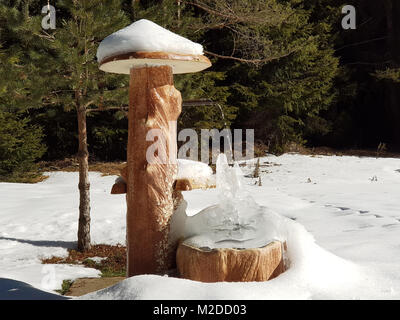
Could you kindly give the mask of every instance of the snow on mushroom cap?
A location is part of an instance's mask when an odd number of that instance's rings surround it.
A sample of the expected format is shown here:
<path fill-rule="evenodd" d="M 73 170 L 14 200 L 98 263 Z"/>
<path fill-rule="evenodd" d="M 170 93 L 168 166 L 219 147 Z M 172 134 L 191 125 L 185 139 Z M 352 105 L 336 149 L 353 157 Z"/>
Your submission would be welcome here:
<path fill-rule="evenodd" d="M 106 37 L 100 44 L 97 51 L 97 58 L 99 62 L 110 56 L 132 52 L 144 51 L 145 52 L 166 52 L 180 54 L 203 55 L 203 48 L 200 44 L 193 42 L 162 27 L 146 19 L 141 19 L 122 29 Z"/>

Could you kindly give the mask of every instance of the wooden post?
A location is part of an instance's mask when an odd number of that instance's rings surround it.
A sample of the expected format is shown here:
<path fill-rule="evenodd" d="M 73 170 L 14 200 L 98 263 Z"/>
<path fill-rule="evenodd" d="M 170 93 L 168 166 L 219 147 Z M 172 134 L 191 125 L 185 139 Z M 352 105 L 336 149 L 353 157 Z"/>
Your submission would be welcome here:
<path fill-rule="evenodd" d="M 179 91 L 174 88 L 173 81 L 172 67 L 168 66 L 146 67 L 131 68 L 129 96 L 130 100 L 129 115 L 127 161 L 127 252 L 128 256 L 127 277 L 140 274 L 161 273 L 169 269 L 174 262 L 175 258 L 168 244 L 169 223 L 174 210 L 172 196 L 174 180 L 177 172 L 176 157 L 176 144 L 175 135 L 171 138 L 171 130 L 169 121 L 176 121 L 181 111 L 181 96 Z M 146 140 L 146 135 L 150 129 L 161 129 L 164 143 L 163 147 L 168 159 L 167 164 L 153 163 L 148 163 L 146 156 L 147 148 L 155 142 Z M 172 157 L 169 156 L 172 149 Z"/>

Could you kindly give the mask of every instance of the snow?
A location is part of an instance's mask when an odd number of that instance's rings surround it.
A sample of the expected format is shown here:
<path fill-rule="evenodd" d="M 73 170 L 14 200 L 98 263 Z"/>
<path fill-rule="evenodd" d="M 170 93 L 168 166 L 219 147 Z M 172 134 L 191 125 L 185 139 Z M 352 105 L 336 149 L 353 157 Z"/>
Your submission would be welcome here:
<path fill-rule="evenodd" d="M 106 37 L 99 45 L 97 53 L 97 58 L 99 62 L 110 56 L 132 52 L 144 51 L 145 52 L 166 52 L 179 54 L 202 55 L 203 53 L 203 49 L 202 45 L 191 41 L 164 28 L 146 19 L 141 19 L 122 29 Z"/>
<path fill-rule="evenodd" d="M 207 164 L 198 161 L 194 161 L 186 159 L 177 159 L 178 168 L 177 179 L 188 179 L 200 184 L 201 183 L 210 183 L 210 184 L 214 181 L 215 177 L 213 176 L 213 172 L 211 168 Z"/>
<path fill-rule="evenodd" d="M 10 279 L 0 279 L 0 300 L 65 300 L 69 298 L 43 291 L 33 287 L 30 285 L 23 282 Z"/>
<path fill-rule="evenodd" d="M 40 259 L 54 256 L 67 257 L 67 249 L 75 247 L 77 234 L 79 198 L 77 185 L 78 181 L 78 174 L 71 172 L 54 172 L 46 174 L 51 176 L 43 182 L 36 184 L 26 184 L 0 183 L 0 278 L 9 278 L 27 283 L 41 290 L 50 291 L 61 288 L 62 281 L 68 279 L 72 280 L 81 277 L 99 277 L 99 270 L 76 265 L 55 264 L 43 265 Z M 92 228 L 91 233 L 93 243 L 108 243 L 112 244 L 125 243 L 125 229 L 124 222 L 126 213 L 124 195 L 109 195 L 115 176 L 101 177 L 100 173 L 90 173 L 91 187 Z"/>
<path fill-rule="evenodd" d="M 260 159 L 262 187 L 257 185 L 258 179 L 246 178 L 254 169 L 255 159 L 243 167 L 242 186 L 253 199 L 267 227 L 266 235 L 287 240 L 290 269 L 278 277 L 268 282 L 234 283 L 204 283 L 164 276 L 146 275 L 132 277 L 112 287 L 81 297 L 83 299 L 400 299 L 400 277 L 398 270 L 400 263 L 400 199 L 399 194 L 400 172 L 400 159 L 323 156 L 308 156 L 293 154 L 287 154 L 279 157 L 269 156 Z M 35 185 L 0 183 L 0 277 L 22 281 L 36 288 L 48 291 L 52 290 L 41 286 L 47 270 L 43 271 L 39 257 L 66 254 L 66 248 L 72 246 L 76 238 L 78 212 L 77 173 L 49 173 L 50 179 Z M 124 243 L 125 233 L 125 195 L 108 195 L 115 177 L 102 177 L 97 173 L 91 173 L 92 221 L 92 238 L 95 243 Z M 223 200 L 217 189 L 183 191 L 186 202 L 182 207 L 193 220 L 200 211 L 210 210 L 210 206 L 218 206 Z M 56 279 L 82 277 L 80 273 L 97 271 L 80 266 L 55 265 Z M 0 289 L 11 287 L 0 278 Z M 14 285 L 21 290 L 31 287 Z M 39 294 L 32 291 L 33 297 Z"/>
<path fill-rule="evenodd" d="M 107 257 L 90 257 L 92 258 L 88 258 L 96 263 L 101 263 L 102 261 L 107 259 Z"/>

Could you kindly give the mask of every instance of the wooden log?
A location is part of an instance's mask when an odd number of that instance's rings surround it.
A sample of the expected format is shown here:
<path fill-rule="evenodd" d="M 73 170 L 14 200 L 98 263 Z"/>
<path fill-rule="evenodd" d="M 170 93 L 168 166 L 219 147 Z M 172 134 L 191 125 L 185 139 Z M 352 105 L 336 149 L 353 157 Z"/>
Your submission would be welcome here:
<path fill-rule="evenodd" d="M 178 179 L 180 180 L 176 180 L 176 182 L 174 186 L 174 190 L 183 191 L 188 191 L 196 189 L 205 189 L 214 188 L 217 186 L 216 185 L 210 182 L 205 181 L 203 182 L 196 181 L 189 179 Z"/>
<path fill-rule="evenodd" d="M 204 189 L 215 188 L 216 186 L 215 184 L 206 182 L 198 182 L 188 179 L 177 179 L 173 185 L 173 190 L 180 191 L 188 191 L 196 189 Z M 123 171 L 126 171 L 126 166 L 125 168 L 121 170 L 121 176 L 120 178 L 124 181 L 115 182 L 113 186 L 112 187 L 111 194 L 122 194 L 126 193 L 127 188 L 126 187 L 125 179 L 122 175 L 123 173 L 124 174 L 126 178 L 126 173 Z"/>
<path fill-rule="evenodd" d="M 125 194 L 127 189 L 127 187 L 126 182 L 122 179 L 116 179 L 120 181 L 118 181 L 115 183 L 114 184 L 111 191 L 111 194 Z M 174 189 L 172 194 L 174 210 L 175 211 L 179 206 L 183 200 L 183 196 L 181 191 L 180 190 L 176 190 Z"/>
<path fill-rule="evenodd" d="M 120 170 L 120 174 L 123 180 L 127 181 L 127 167 L 126 165 L 121 169 Z"/>
<path fill-rule="evenodd" d="M 176 121 L 181 111 L 181 96 L 179 91 L 174 88 L 172 70 L 170 66 L 159 66 L 157 67 L 144 67 L 132 68 L 130 72 L 130 96 L 126 182 L 127 182 L 127 251 L 128 258 L 127 269 L 127 276 L 143 274 L 166 272 L 174 263 L 173 251 L 168 242 L 169 225 L 173 210 L 172 188 L 177 171 L 176 158 L 176 143 L 175 136 L 171 137 L 170 121 Z M 146 156 L 147 150 L 155 142 L 145 139 L 150 129 L 159 129 L 162 148 L 159 152 L 164 152 L 169 158 L 167 163 L 148 163 Z"/>
<path fill-rule="evenodd" d="M 179 274 L 184 278 L 197 281 L 206 282 L 220 282 L 224 281 L 229 282 L 266 281 L 278 276 L 285 271 L 284 259 L 283 258 L 284 245 L 278 241 L 274 241 L 260 248 L 243 249 L 227 248 L 218 248 L 214 249 L 204 248 L 200 248 L 182 242 L 179 246 L 177 252 L 177 265 Z"/>
<path fill-rule="evenodd" d="M 127 191 L 127 186 L 125 182 L 116 182 L 112 187 L 111 194 L 125 194 Z"/>

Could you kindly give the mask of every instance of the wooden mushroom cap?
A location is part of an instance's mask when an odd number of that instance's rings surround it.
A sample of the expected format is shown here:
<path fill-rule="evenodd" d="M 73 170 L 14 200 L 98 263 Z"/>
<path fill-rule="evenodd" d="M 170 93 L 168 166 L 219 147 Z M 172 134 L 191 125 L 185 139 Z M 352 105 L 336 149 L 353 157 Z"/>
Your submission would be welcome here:
<path fill-rule="evenodd" d="M 211 62 L 206 56 L 200 55 L 186 55 L 164 52 L 133 52 L 129 53 L 120 54 L 105 58 L 100 63 L 99 70 L 112 73 L 125 74 L 129 74 L 131 68 L 138 67 L 142 67 L 147 65 L 152 66 L 163 66 L 167 65 L 172 67 L 173 74 L 178 74 L 198 72 L 203 70 L 211 66 Z"/>

